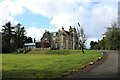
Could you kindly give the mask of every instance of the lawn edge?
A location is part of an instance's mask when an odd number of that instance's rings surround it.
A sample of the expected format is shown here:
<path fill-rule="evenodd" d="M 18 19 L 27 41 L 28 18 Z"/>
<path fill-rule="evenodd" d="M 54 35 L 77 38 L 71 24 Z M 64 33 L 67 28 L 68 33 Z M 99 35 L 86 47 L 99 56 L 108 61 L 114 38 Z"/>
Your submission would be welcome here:
<path fill-rule="evenodd" d="M 94 69 L 101 64 L 106 60 L 108 56 L 105 52 L 100 52 L 104 54 L 103 55 L 102 54 L 101 59 L 97 59 L 97 60 L 93 62 L 93 65 L 89 64 L 89 63 L 81 68 L 79 69 L 77 69 L 68 73 L 64 74 L 60 77 L 58 78 L 67 78 L 71 77 L 75 75 L 79 75 L 84 74 L 88 72 L 89 72 Z"/>

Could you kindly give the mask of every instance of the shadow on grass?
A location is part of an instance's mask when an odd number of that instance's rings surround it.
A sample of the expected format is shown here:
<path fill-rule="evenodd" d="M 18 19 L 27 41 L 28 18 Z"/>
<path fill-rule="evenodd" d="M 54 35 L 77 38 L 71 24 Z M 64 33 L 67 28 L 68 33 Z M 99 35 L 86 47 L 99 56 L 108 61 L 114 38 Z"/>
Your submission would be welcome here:
<path fill-rule="evenodd" d="M 6 70 L 5 72 L 5 69 L 2 73 L 2 77 L 5 78 L 58 78 L 56 77 L 61 74 L 59 73 L 61 72 L 53 70 L 49 70 L 45 69 L 41 70 L 30 69 L 28 70 L 29 69 L 25 70 L 20 69 L 22 70 Z"/>

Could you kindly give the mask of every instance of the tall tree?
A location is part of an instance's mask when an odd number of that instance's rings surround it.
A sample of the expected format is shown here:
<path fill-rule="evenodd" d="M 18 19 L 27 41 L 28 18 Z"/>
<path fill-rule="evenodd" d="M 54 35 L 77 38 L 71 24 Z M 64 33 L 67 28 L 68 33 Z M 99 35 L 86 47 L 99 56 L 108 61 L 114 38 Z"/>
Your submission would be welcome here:
<path fill-rule="evenodd" d="M 91 41 L 90 43 L 91 49 L 97 50 L 100 49 L 100 45 L 98 44 L 99 40 L 98 42 L 94 41 Z"/>
<path fill-rule="evenodd" d="M 94 49 L 94 46 L 99 43 L 95 42 L 97 41 L 91 41 L 90 44 L 90 49 Z"/>
<path fill-rule="evenodd" d="M 2 52 L 11 52 L 13 50 L 13 46 L 12 48 L 14 42 L 13 38 L 14 32 L 14 27 L 11 26 L 11 22 L 10 22 L 6 23 L 6 24 L 2 26 Z"/>
<path fill-rule="evenodd" d="M 100 47 L 100 49 L 105 50 L 106 44 L 105 37 L 102 38 L 104 39 L 99 40 L 98 43 Z"/>
<path fill-rule="evenodd" d="M 77 35 L 78 33 L 79 40 L 79 44 L 81 48 L 82 52 L 82 53 L 86 53 L 84 52 L 85 44 L 85 43 L 87 39 L 85 34 L 84 31 L 83 27 L 80 26 L 79 22 L 78 22 Z"/>
<path fill-rule="evenodd" d="M 13 27 L 9 21 L 8 24 L 7 22 L 4 26 L 3 24 L 2 33 L 2 50 L 3 54 L 5 52 L 11 52 L 17 49 L 18 48 L 22 48 L 24 44 L 25 40 L 25 28 L 20 26 L 22 25 L 20 24 L 18 24 L 14 26 Z"/>
<path fill-rule="evenodd" d="M 31 37 L 25 37 L 25 43 L 32 43 L 33 41 Z"/>
<path fill-rule="evenodd" d="M 16 37 L 15 42 L 16 48 L 23 48 L 23 47 L 25 40 L 25 28 L 20 26 L 22 25 L 20 23 L 16 25 L 15 28 L 16 28 L 15 33 L 15 39 Z"/>
<path fill-rule="evenodd" d="M 117 23 L 115 22 L 111 24 L 111 27 L 108 27 L 105 33 L 106 47 L 108 49 L 116 50 L 120 50 L 120 28 L 119 28 Z"/>

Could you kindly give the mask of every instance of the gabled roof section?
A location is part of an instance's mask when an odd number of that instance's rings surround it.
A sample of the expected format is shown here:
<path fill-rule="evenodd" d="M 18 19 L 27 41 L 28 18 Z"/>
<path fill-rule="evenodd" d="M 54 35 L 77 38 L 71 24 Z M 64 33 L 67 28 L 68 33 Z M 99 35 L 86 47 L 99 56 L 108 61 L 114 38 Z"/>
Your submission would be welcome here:
<path fill-rule="evenodd" d="M 45 36 L 49 36 L 50 34 L 49 30 L 48 32 L 47 30 L 43 35 L 41 39 L 42 40 Z"/>
<path fill-rule="evenodd" d="M 51 36 L 57 36 L 58 34 L 58 32 L 51 32 L 51 34 L 50 32 Z"/>
<path fill-rule="evenodd" d="M 70 35 L 70 32 L 66 31 L 65 30 L 66 34 Z"/>

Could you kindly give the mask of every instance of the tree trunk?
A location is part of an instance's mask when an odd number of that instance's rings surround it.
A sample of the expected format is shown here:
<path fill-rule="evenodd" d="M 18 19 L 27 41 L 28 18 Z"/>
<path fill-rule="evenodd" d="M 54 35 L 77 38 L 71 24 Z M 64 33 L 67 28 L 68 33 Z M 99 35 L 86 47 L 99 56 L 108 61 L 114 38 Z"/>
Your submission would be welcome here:
<path fill-rule="evenodd" d="M 82 48 L 82 53 L 85 53 L 83 47 Z"/>
<path fill-rule="evenodd" d="M 83 45 L 82 47 L 82 44 L 80 44 L 82 52 L 82 53 L 86 53 L 84 51 Z"/>

